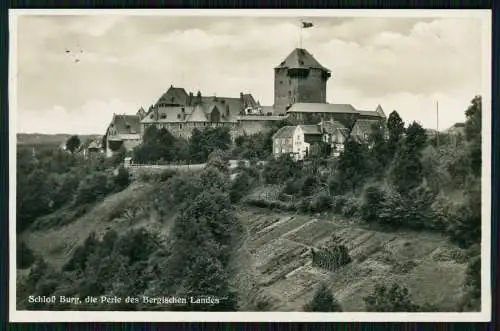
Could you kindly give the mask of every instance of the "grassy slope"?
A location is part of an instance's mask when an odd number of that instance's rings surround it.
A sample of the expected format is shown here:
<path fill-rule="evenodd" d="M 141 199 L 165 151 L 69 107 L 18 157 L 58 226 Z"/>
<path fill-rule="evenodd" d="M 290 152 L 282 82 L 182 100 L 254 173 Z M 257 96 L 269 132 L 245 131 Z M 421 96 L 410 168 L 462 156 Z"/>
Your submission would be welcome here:
<path fill-rule="evenodd" d="M 125 220 L 118 219 L 113 217 L 116 211 L 122 211 L 151 195 L 150 194 L 155 188 L 150 184 L 135 182 L 123 191 L 106 197 L 102 202 L 98 204 L 87 213 L 73 222 L 61 227 L 48 230 L 26 231 L 22 235 L 28 245 L 37 253 L 42 254 L 45 260 L 56 268 L 60 267 L 70 258 L 73 251 L 76 247 L 84 242 L 91 232 L 96 232 L 99 236 L 104 234 L 108 230 L 113 229 L 120 233 L 129 228 L 135 226 L 145 226 L 154 228 L 161 232 L 165 231 L 168 224 L 162 224 L 156 221 L 154 215 L 149 215 L 138 220 L 131 224 Z"/>
<path fill-rule="evenodd" d="M 454 310 L 453 304 L 460 298 L 466 265 L 442 256 L 448 251 L 458 250 L 439 235 L 420 232 L 402 231 L 391 233 L 377 231 L 325 214 L 316 217 L 283 212 L 277 213 L 264 209 L 237 206 L 238 216 L 245 225 L 246 235 L 239 248 L 235 250 L 232 265 L 235 285 L 240 293 L 242 310 L 250 309 L 258 298 L 266 297 L 271 304 L 269 310 L 296 311 L 312 296 L 314 287 L 321 281 L 327 281 L 346 311 L 364 311 L 363 297 L 369 293 L 376 282 L 396 282 L 407 285 L 417 303 L 427 302 L 438 305 L 441 310 Z M 133 226 L 146 226 L 166 235 L 175 215 L 174 210 L 167 223 L 159 223 L 154 215 L 146 215 L 132 223 L 111 218 L 116 210 L 122 210 L 137 201 L 154 195 L 152 185 L 136 182 L 124 191 L 110 196 L 76 221 L 57 229 L 24 233 L 23 237 L 34 251 L 42 254 L 48 263 L 59 268 L 68 260 L 75 247 L 83 242 L 93 230 L 101 235 L 110 228 L 120 232 Z M 316 247 L 334 233 L 344 239 L 354 261 L 333 274 L 310 267 L 310 247 Z M 413 260 L 414 267 L 406 273 L 400 271 L 399 264 Z"/>

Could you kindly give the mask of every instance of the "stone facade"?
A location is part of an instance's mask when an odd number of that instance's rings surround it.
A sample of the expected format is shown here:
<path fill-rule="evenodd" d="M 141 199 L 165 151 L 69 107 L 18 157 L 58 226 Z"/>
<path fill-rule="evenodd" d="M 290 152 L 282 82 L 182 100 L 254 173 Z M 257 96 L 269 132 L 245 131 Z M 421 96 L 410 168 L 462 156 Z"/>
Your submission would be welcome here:
<path fill-rule="evenodd" d="M 293 104 L 299 102 L 326 103 L 326 88 L 327 82 L 330 76 L 330 71 L 322 66 L 314 59 L 310 53 L 303 49 L 298 48 L 293 51 L 279 66 L 275 68 L 274 101 L 274 113 L 285 113 L 288 108 Z"/>

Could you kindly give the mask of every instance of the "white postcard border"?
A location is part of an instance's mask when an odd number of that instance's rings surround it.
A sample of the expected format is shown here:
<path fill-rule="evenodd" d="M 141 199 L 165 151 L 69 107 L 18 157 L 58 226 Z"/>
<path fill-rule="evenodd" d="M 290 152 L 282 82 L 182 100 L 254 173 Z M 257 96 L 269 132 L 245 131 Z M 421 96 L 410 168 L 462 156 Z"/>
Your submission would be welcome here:
<path fill-rule="evenodd" d="M 166 10 L 156 9 L 84 10 L 76 9 L 9 9 L 9 178 L 9 231 L 10 247 L 9 312 L 10 322 L 181 322 L 185 321 L 206 322 L 238 321 L 247 322 L 261 321 L 268 322 L 443 322 L 485 322 L 491 320 L 491 158 L 491 32 L 491 10 L 485 10 L 331 10 L 254 10 L 216 9 L 206 10 L 170 9 Z M 455 17 L 477 18 L 482 20 L 483 81 L 482 142 L 482 243 L 481 264 L 482 279 L 481 312 L 453 313 L 375 313 L 361 312 L 327 313 L 289 312 L 129 312 L 79 311 L 16 311 L 16 174 L 17 88 L 17 17 L 21 15 L 124 15 L 141 16 L 145 15 L 174 16 L 249 16 L 272 17 L 356 17 Z"/>

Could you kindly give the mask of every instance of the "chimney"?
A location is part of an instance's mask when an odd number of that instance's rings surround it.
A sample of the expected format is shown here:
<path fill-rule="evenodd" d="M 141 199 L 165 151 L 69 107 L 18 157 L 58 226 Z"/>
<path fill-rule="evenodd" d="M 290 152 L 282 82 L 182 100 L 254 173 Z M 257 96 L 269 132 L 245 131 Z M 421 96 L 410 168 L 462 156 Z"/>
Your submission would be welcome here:
<path fill-rule="evenodd" d="M 189 94 L 188 101 L 188 105 L 190 105 L 191 107 L 193 100 L 193 94 L 191 91 Z"/>
<path fill-rule="evenodd" d="M 240 92 L 240 100 L 243 100 L 243 94 L 244 93 Z"/>

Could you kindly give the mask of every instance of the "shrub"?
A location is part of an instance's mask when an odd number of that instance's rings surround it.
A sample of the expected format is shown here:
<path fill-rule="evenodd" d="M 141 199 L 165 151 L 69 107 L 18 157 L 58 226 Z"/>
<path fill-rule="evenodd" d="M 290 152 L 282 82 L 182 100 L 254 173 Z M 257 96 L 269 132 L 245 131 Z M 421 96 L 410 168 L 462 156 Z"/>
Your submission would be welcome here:
<path fill-rule="evenodd" d="M 334 196 L 332 200 L 332 207 L 334 212 L 338 214 L 342 214 L 342 212 L 343 208 L 346 203 L 347 199 L 346 196 L 340 195 L 336 195 L 338 196 Z"/>
<path fill-rule="evenodd" d="M 338 302 L 333 296 L 330 289 L 326 285 L 322 283 L 316 291 L 311 301 L 307 303 L 304 307 L 304 311 L 315 312 L 341 312 L 342 308 Z"/>
<path fill-rule="evenodd" d="M 356 216 L 359 210 L 358 200 L 353 197 L 351 197 L 346 199 L 341 212 L 345 217 L 352 217 Z"/>
<path fill-rule="evenodd" d="M 128 170 L 123 167 L 119 167 L 118 173 L 114 178 L 114 183 L 115 189 L 116 191 L 120 191 L 127 187 L 129 185 L 130 181 L 130 174 Z"/>
<path fill-rule="evenodd" d="M 103 172 L 98 172 L 86 176 L 80 184 L 77 191 L 75 198 L 75 204 L 80 204 L 91 203 L 103 198 L 112 191 L 112 185 L 110 185 L 108 181 L 108 177 L 107 173 Z"/>
<path fill-rule="evenodd" d="M 385 285 L 377 284 L 373 292 L 364 299 L 366 306 L 367 312 L 415 312 L 419 310 L 419 307 L 412 302 L 408 289 L 395 283 L 388 289 Z"/>
<path fill-rule="evenodd" d="M 251 180 L 247 173 L 245 172 L 241 172 L 243 173 L 238 174 L 233 182 L 232 182 L 230 190 L 230 197 L 232 202 L 238 202 L 241 198 L 247 194 L 251 186 Z"/>
<path fill-rule="evenodd" d="M 315 212 L 322 212 L 331 210 L 332 206 L 332 198 L 325 192 L 320 192 L 319 194 L 315 195 L 312 199 L 310 203 L 310 211 Z"/>
<path fill-rule="evenodd" d="M 377 222 L 379 221 L 378 217 L 382 207 L 385 198 L 384 193 L 378 186 L 367 186 L 364 193 L 364 198 L 362 204 L 360 208 L 360 213 L 363 220 L 367 222 Z"/>
<path fill-rule="evenodd" d="M 35 261 L 35 257 L 31 249 L 26 245 L 24 241 L 19 240 L 17 243 L 16 257 L 17 259 L 17 268 L 20 269 L 24 269 L 30 267 Z"/>

